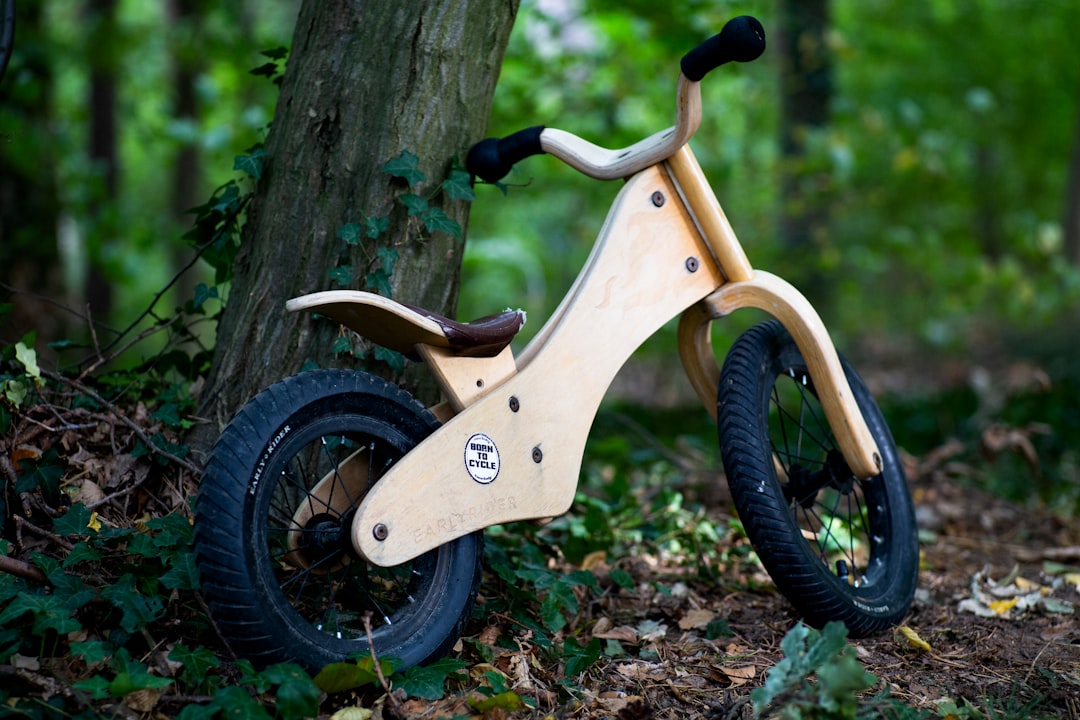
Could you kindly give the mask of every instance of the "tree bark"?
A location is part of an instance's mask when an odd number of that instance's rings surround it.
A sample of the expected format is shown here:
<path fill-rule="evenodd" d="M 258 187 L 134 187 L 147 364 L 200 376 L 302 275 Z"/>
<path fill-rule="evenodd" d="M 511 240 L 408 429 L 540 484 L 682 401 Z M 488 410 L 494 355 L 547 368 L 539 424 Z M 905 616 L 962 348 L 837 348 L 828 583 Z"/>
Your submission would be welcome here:
<path fill-rule="evenodd" d="M 345 255 L 360 277 L 371 267 L 377 246 L 392 246 L 400 255 L 390 279 L 393 297 L 452 316 L 455 310 L 463 242 L 447 233 L 426 233 L 395 199 L 406 188 L 381 170 L 405 149 L 415 155 L 427 179 L 419 194 L 429 194 L 448 174 L 455 156 L 463 160 L 469 146 L 483 137 L 498 73 L 519 0 L 400 0 L 391 3 L 350 0 L 305 0 L 300 10 L 288 65 L 267 143 L 262 175 L 249 209 L 200 413 L 210 425 L 194 437 L 192 446 L 201 451 L 208 432 L 213 438 L 244 401 L 261 388 L 297 370 L 309 359 L 323 366 L 343 364 L 330 350 L 340 328 L 311 314 L 287 315 L 283 305 L 289 297 L 331 288 L 328 273 Z M 341 227 L 366 217 L 390 217 L 390 229 L 376 240 L 350 249 L 336 234 Z M 446 200 L 445 194 L 432 201 L 465 228 L 468 210 L 466 202 Z"/>
<path fill-rule="evenodd" d="M 1068 171 L 1068 177 L 1066 189 L 1064 220 L 1064 249 L 1068 260 L 1075 265 L 1080 266 L 1080 104 L 1078 109 L 1073 142 Z"/>
<path fill-rule="evenodd" d="M 821 242 L 828 230 L 829 214 L 823 189 L 829 182 L 820 172 L 806 165 L 808 136 L 815 130 L 827 126 L 832 92 L 832 69 L 826 36 L 829 25 L 828 0 L 779 0 L 780 95 L 781 189 L 780 235 L 783 245 L 788 249 L 805 253 Z M 809 272 L 794 273 L 797 284 L 815 302 L 824 294 L 816 267 L 801 261 L 800 266 Z"/>

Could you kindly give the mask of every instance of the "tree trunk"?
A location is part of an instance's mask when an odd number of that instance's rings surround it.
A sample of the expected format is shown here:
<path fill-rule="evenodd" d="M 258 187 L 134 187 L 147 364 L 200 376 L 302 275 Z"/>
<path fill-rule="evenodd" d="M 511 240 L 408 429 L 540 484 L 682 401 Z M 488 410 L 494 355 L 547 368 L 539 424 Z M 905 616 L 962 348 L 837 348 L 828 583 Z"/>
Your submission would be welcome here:
<path fill-rule="evenodd" d="M 1068 178 L 1066 188 L 1064 223 L 1064 248 L 1067 259 L 1075 265 L 1080 266 L 1080 110 L 1078 110 L 1075 127 L 1073 143 L 1068 170 Z"/>
<path fill-rule="evenodd" d="M 49 341 L 64 337 L 67 318 L 48 298 L 64 298 L 64 283 L 60 268 L 56 238 L 60 208 L 55 170 L 54 142 L 48 132 L 52 124 L 50 100 L 54 77 L 52 60 L 46 52 L 35 52 L 31 38 L 40 37 L 44 20 L 41 4 L 21 2 L 14 9 L 17 13 L 18 38 L 7 38 L 20 47 L 12 57 L 0 85 L 0 105 L 4 110 L 0 123 L 0 302 L 10 302 L 15 307 L 0 323 L 0 344 L 14 343 L 31 330 L 36 330 L 39 341 Z M 56 358 L 43 342 L 38 342 L 42 362 L 50 363 Z M 13 8 L 4 2 L 0 8 L 5 14 Z"/>
<path fill-rule="evenodd" d="M 360 279 L 372 269 L 377 247 L 392 247 L 400 254 L 390 278 L 394 298 L 453 316 L 464 241 L 442 232 L 425 232 L 396 199 L 405 186 L 382 171 L 383 165 L 406 150 L 416 156 L 427 180 L 417 194 L 428 196 L 449 173 L 454 156 L 463 160 L 470 144 L 482 138 L 502 58 L 519 0 L 400 0 L 391 3 L 354 0 L 305 0 L 300 10 L 288 64 L 266 148 L 263 170 L 246 222 L 201 409 L 209 424 L 191 443 L 198 451 L 252 394 L 313 360 L 321 366 L 342 365 L 342 358 L 330 352 L 340 328 L 311 314 L 287 315 L 283 305 L 289 297 L 332 288 L 328 273 L 346 257 Z M 389 229 L 378 238 L 350 248 L 338 236 L 339 228 L 367 217 L 390 217 Z M 464 228 L 469 210 L 465 202 L 448 200 L 443 193 L 433 201 Z"/>
<path fill-rule="evenodd" d="M 828 229 L 829 214 L 824 191 L 829 182 L 821 171 L 807 165 L 807 140 L 812 132 L 827 125 L 832 88 L 832 71 L 826 36 L 829 25 L 828 0 L 779 0 L 779 34 L 781 111 L 780 115 L 781 151 L 781 189 L 780 236 L 785 248 L 805 254 L 823 241 Z M 816 301 L 820 290 L 816 265 L 800 259 L 799 266 L 809 272 L 794 273 L 796 281 L 810 298 Z"/>
<path fill-rule="evenodd" d="M 94 319 L 105 322 L 112 310 L 113 290 L 103 267 L 108 245 L 114 242 L 115 224 L 113 209 L 117 203 L 119 176 L 117 125 L 117 88 L 115 52 L 111 44 L 116 36 L 116 0 L 93 0 L 88 8 L 87 24 L 95 29 L 89 51 L 90 76 L 88 90 L 88 101 L 90 116 L 88 140 L 88 156 L 103 178 L 103 195 L 99 203 L 99 217 L 95 219 L 93 237 L 87 237 L 89 249 L 85 283 L 85 298 Z"/>

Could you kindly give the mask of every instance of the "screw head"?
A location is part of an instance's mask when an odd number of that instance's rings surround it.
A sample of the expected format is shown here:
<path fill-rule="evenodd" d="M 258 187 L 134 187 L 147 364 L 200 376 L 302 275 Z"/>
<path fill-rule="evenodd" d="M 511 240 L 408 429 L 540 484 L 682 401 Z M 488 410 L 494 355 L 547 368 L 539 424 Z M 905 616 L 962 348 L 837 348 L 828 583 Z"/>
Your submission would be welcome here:
<path fill-rule="evenodd" d="M 378 541 L 385 541 L 388 536 L 388 529 L 386 525 L 382 523 L 377 523 L 373 528 L 373 536 Z"/>
<path fill-rule="evenodd" d="M 516 396 L 511 396 L 509 399 L 509 407 L 512 412 L 518 412 L 520 408 L 520 402 Z"/>
<path fill-rule="evenodd" d="M 662 192 L 658 191 L 654 191 L 651 196 L 652 204 L 656 207 L 662 207 L 665 203 L 665 197 Z"/>
<path fill-rule="evenodd" d="M 535 446 L 532 450 L 531 456 L 534 463 L 541 463 L 543 456 L 543 454 L 539 446 Z"/>
<path fill-rule="evenodd" d="M 685 264 L 686 269 L 690 272 L 693 273 L 697 271 L 699 267 L 699 260 L 695 257 L 691 256 L 686 259 Z"/>

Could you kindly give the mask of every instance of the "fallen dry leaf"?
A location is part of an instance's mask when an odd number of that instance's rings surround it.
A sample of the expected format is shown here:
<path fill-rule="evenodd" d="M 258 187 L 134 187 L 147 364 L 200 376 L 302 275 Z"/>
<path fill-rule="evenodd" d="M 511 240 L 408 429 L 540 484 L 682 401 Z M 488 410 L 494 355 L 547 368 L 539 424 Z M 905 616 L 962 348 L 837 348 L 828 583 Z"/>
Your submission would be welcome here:
<path fill-rule="evenodd" d="M 705 627 L 715 619 L 715 613 L 701 609 L 690 609 L 678 623 L 678 627 L 683 630 L 687 630 Z"/>

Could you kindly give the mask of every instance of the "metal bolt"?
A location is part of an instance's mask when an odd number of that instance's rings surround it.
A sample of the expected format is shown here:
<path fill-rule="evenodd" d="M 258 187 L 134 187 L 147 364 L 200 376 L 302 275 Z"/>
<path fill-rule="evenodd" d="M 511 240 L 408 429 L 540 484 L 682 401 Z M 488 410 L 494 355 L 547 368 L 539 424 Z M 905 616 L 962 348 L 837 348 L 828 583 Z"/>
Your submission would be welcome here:
<path fill-rule="evenodd" d="M 651 200 L 655 207 L 662 207 L 665 202 L 665 198 L 663 194 L 659 191 L 654 191 L 651 196 Z"/>
<path fill-rule="evenodd" d="M 509 407 L 512 412 L 518 412 L 520 408 L 520 404 L 518 398 L 515 396 L 511 396 L 509 399 Z"/>
<path fill-rule="evenodd" d="M 377 523 L 373 528 L 373 536 L 378 541 L 384 541 L 388 536 L 388 529 L 386 525 L 382 523 Z"/>
<path fill-rule="evenodd" d="M 536 463 L 540 463 L 544 455 L 538 445 L 532 449 L 532 460 Z"/>
<path fill-rule="evenodd" d="M 695 257 L 691 256 L 686 259 L 685 264 L 686 269 L 690 272 L 693 273 L 697 271 L 699 267 L 699 260 Z"/>

